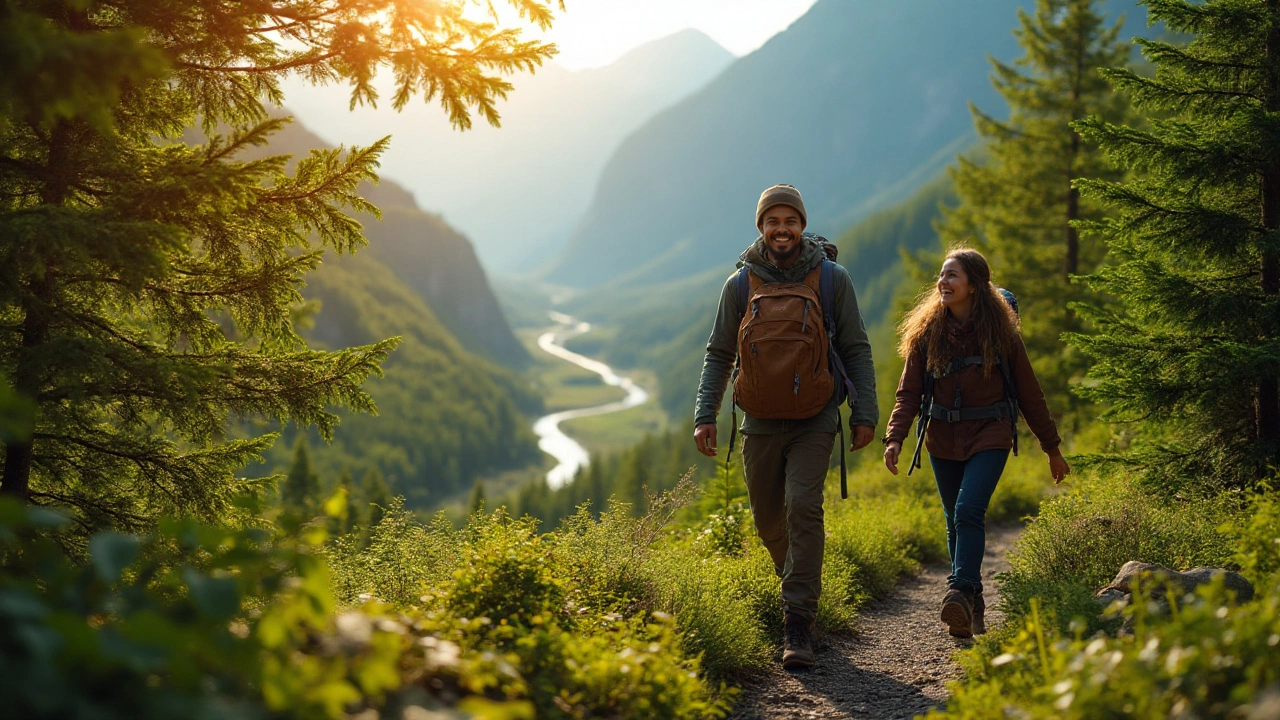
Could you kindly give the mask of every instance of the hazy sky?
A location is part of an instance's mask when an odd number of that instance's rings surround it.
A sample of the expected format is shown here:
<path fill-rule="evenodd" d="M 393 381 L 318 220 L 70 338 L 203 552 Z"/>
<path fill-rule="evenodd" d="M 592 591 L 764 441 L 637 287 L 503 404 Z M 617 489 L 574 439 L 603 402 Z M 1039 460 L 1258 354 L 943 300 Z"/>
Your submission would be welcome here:
<path fill-rule="evenodd" d="M 545 38 L 558 44 L 561 51 L 554 62 L 573 70 L 606 65 L 636 46 L 670 35 L 685 28 L 698 28 L 737 56 L 751 52 L 802 15 L 814 4 L 815 0 L 566 0 L 566 12 L 558 17 L 554 26 Z"/>

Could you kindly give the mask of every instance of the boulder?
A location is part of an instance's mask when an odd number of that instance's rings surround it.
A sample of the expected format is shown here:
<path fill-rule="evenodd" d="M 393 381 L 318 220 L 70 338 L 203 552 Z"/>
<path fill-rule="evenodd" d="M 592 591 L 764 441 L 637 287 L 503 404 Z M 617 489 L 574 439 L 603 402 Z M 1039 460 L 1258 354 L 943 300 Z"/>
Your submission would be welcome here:
<path fill-rule="evenodd" d="M 1198 587 L 1221 577 L 1226 588 L 1234 593 L 1238 601 L 1245 602 L 1253 599 L 1254 591 L 1252 584 L 1239 573 L 1225 569 L 1201 567 L 1181 572 L 1156 564 L 1131 561 L 1125 564 L 1110 584 L 1099 591 L 1096 596 L 1100 600 L 1114 600 L 1117 592 L 1126 595 L 1131 594 L 1135 583 L 1140 581 L 1154 600 L 1163 601 L 1170 586 L 1180 595 L 1194 592 Z"/>

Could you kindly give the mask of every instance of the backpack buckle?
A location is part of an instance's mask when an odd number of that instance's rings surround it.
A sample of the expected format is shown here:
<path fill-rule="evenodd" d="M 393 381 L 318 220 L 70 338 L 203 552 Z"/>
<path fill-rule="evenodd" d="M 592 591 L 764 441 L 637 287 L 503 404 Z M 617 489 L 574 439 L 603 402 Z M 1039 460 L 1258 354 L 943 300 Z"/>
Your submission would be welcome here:
<path fill-rule="evenodd" d="M 949 423 L 956 423 L 961 421 L 961 409 L 946 409 L 945 411 L 947 416 L 945 420 Z"/>

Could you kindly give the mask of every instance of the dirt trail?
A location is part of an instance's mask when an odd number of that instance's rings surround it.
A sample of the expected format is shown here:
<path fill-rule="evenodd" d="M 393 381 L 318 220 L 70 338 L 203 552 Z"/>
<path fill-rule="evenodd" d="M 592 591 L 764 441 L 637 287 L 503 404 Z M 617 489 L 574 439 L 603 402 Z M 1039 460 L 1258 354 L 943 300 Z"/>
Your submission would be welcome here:
<path fill-rule="evenodd" d="M 946 682 L 958 678 L 961 672 L 950 657 L 956 649 L 972 642 L 949 637 L 938 615 L 948 569 L 940 565 L 926 567 L 916 576 L 904 579 L 889 595 L 864 607 L 857 632 L 854 636 L 829 636 L 819 644 L 818 666 L 811 671 L 791 674 L 777 668 L 760 680 L 747 686 L 731 717 L 742 720 L 764 720 L 800 718 L 910 718 L 943 704 L 947 697 Z M 1009 568 L 1005 556 L 1023 529 L 1019 527 L 989 528 L 983 572 L 988 598 L 987 624 L 993 627 L 1004 621 L 991 594 L 997 589 L 992 576 Z"/>

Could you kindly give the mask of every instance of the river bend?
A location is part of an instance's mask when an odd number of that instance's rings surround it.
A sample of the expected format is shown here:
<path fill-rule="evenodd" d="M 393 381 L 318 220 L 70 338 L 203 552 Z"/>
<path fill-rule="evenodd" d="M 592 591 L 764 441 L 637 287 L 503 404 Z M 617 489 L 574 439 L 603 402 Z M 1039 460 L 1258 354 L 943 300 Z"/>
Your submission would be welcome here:
<path fill-rule="evenodd" d="M 539 439 L 539 448 L 554 457 L 558 463 L 546 474 L 546 482 L 551 489 L 557 489 L 572 480 L 579 470 L 589 464 L 589 454 L 582 445 L 562 431 L 559 426 L 564 421 L 622 411 L 638 406 L 648 401 L 649 393 L 630 379 L 619 375 L 608 365 L 565 349 L 562 344 L 565 340 L 589 331 L 590 324 L 557 312 L 551 312 L 549 317 L 560 326 L 541 335 L 537 341 L 538 347 L 545 352 L 597 374 L 608 385 L 621 388 L 628 394 L 621 400 L 593 407 L 567 410 L 543 416 L 534 423 L 533 430 Z"/>

